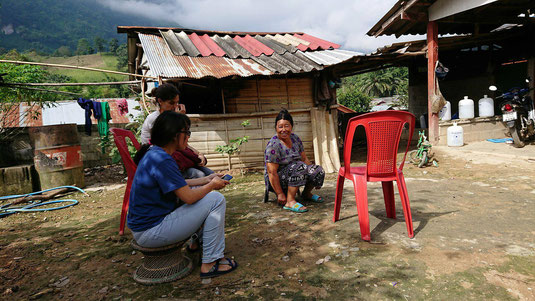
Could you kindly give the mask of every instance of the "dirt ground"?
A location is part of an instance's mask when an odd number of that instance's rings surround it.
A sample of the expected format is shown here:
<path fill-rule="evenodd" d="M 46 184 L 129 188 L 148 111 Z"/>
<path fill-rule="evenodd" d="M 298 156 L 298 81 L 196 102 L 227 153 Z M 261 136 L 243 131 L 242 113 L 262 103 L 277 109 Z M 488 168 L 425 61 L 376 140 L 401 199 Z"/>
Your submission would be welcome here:
<path fill-rule="evenodd" d="M 361 241 L 352 184 L 346 180 L 340 222 L 332 222 L 336 175 L 328 175 L 324 186 L 319 192 L 326 200 L 321 204 L 309 204 L 310 212 L 297 214 L 282 210 L 273 202 L 262 204 L 263 182 L 261 174 L 236 175 L 232 184 L 222 191 L 227 200 L 226 233 L 226 253 L 237 260 L 240 266 L 236 272 L 216 279 L 210 284 L 201 285 L 198 266 L 188 277 L 175 282 L 153 286 L 142 286 L 133 281 L 132 274 L 141 261 L 141 255 L 130 248 L 131 234 L 117 235 L 125 180 L 121 165 L 86 172 L 88 198 L 78 193 L 68 196 L 80 201 L 79 205 L 61 210 L 37 213 L 19 213 L 0 219 L 0 299 L 13 300 L 27 299 L 60 300 L 248 299 L 287 300 L 303 299 L 428 300 L 535 300 L 535 159 L 535 145 L 518 150 L 508 145 L 482 142 L 455 149 L 444 147 L 435 148 L 439 166 L 420 169 L 408 164 L 404 170 L 411 204 L 415 235 L 413 239 L 408 238 L 398 194 L 396 192 L 397 220 L 386 218 L 381 185 L 369 182 L 368 191 L 372 242 Z"/>

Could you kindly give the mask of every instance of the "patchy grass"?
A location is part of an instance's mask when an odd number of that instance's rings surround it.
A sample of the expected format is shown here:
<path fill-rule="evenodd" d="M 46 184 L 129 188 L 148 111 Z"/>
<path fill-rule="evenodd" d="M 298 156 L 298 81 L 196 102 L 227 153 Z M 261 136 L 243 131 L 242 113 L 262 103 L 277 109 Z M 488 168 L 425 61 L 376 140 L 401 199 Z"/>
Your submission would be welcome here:
<path fill-rule="evenodd" d="M 111 183 L 99 183 L 87 198 L 78 193 L 71 195 L 81 203 L 68 209 L 32 214 L 17 214 L 0 219 L 0 293 L 5 300 L 28 299 L 41 291 L 43 300 L 72 299 L 102 300 L 115 299 L 155 300 L 162 297 L 183 299 L 304 300 L 312 299 L 355 300 L 496 300 L 533 299 L 535 286 L 535 262 L 533 254 L 532 222 L 535 217 L 535 203 L 529 197 L 533 188 L 521 185 L 505 194 L 497 193 L 501 177 L 478 177 L 478 181 L 489 184 L 485 190 L 472 184 L 471 174 L 485 172 L 510 177 L 516 171 L 483 166 L 466 170 L 463 164 L 442 160 L 440 168 L 422 170 L 408 165 L 405 170 L 416 234 L 414 240 L 407 237 L 402 209 L 397 195 L 397 220 L 386 219 L 380 183 L 368 183 L 368 196 L 372 242 L 361 242 L 352 185 L 346 181 L 340 221 L 333 223 L 332 218 L 336 175 L 327 175 L 324 187 L 318 192 L 326 201 L 321 204 L 308 204 L 310 211 L 301 215 L 285 211 L 273 202 L 263 203 L 264 184 L 262 174 L 236 175 L 231 184 L 221 191 L 227 199 L 226 227 L 226 256 L 234 256 L 240 265 L 238 271 L 216 279 L 209 286 L 200 283 L 198 266 L 188 277 L 176 282 L 146 287 L 133 282 L 132 274 L 141 261 L 142 255 L 130 249 L 131 233 L 121 237 L 117 234 L 124 186 L 112 188 Z M 529 185 L 532 176 L 514 183 Z M 516 209 L 523 209 L 523 215 L 518 217 Z M 513 251 L 524 255 L 510 255 Z M 98 176 L 105 180 L 112 177 Z"/>

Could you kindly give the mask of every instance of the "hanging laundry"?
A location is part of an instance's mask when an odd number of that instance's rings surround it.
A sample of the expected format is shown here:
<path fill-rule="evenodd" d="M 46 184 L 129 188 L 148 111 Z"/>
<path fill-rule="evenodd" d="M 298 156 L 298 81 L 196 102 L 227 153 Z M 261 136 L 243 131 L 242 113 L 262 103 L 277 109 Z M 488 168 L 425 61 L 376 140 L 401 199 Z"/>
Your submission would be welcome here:
<path fill-rule="evenodd" d="M 102 115 L 102 102 L 93 101 L 94 111 L 94 117 L 97 121 L 100 120 L 100 119 Z"/>
<path fill-rule="evenodd" d="M 81 108 L 85 110 L 85 131 L 88 136 L 92 135 L 91 134 L 91 127 L 92 123 L 91 119 L 92 111 L 94 111 L 94 104 L 92 100 L 88 100 L 83 98 L 79 98 L 77 102 L 80 106 Z"/>
<path fill-rule="evenodd" d="M 109 127 L 108 122 L 111 120 L 110 107 L 108 102 L 100 102 L 101 108 L 101 117 L 98 122 L 99 135 L 102 137 L 104 136 L 107 137 L 109 132 Z"/>
<path fill-rule="evenodd" d="M 102 152 L 103 154 L 106 153 L 106 148 L 104 147 L 108 144 L 109 140 L 109 127 L 108 123 L 112 118 L 111 119 L 110 107 L 108 102 L 100 102 L 101 108 L 101 117 L 98 122 L 98 126 L 99 134 L 101 138 Z"/>
<path fill-rule="evenodd" d="M 129 111 L 128 110 L 128 104 L 126 99 L 118 99 L 120 100 L 116 100 L 117 106 L 118 104 L 119 114 L 122 116 L 126 115 Z"/>

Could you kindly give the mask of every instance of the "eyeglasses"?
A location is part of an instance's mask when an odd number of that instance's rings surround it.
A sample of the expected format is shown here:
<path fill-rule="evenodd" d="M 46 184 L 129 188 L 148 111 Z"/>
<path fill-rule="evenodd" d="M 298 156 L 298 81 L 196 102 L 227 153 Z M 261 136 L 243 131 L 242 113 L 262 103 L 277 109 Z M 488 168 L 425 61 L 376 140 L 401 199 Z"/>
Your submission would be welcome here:
<path fill-rule="evenodd" d="M 188 136 L 191 136 L 191 131 L 189 130 L 185 131 L 179 131 L 179 133 L 184 133 Z"/>

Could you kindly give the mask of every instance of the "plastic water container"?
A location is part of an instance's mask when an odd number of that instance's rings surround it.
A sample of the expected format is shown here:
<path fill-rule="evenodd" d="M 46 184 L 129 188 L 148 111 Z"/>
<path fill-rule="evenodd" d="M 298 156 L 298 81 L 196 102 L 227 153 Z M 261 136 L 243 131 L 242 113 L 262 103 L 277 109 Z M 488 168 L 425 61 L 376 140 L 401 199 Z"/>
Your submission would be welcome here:
<path fill-rule="evenodd" d="M 459 109 L 459 119 L 465 119 L 474 118 L 474 102 L 473 100 L 468 98 L 468 96 L 464 96 L 464 99 L 460 100 L 458 105 Z"/>
<path fill-rule="evenodd" d="M 457 125 L 458 124 L 454 122 L 453 124 L 454 125 L 447 128 L 447 145 L 450 147 L 457 147 L 462 146 L 464 145 L 463 138 L 463 129 L 462 127 Z"/>
<path fill-rule="evenodd" d="M 488 95 L 483 95 L 485 96 L 479 100 L 478 103 L 479 113 L 479 117 L 490 117 L 494 116 L 494 104 L 493 99 L 487 96 Z"/>
<path fill-rule="evenodd" d="M 448 101 L 446 101 L 446 103 L 442 109 L 440 110 L 439 115 L 440 120 L 445 120 L 443 121 L 450 120 L 451 120 L 451 103 Z"/>

